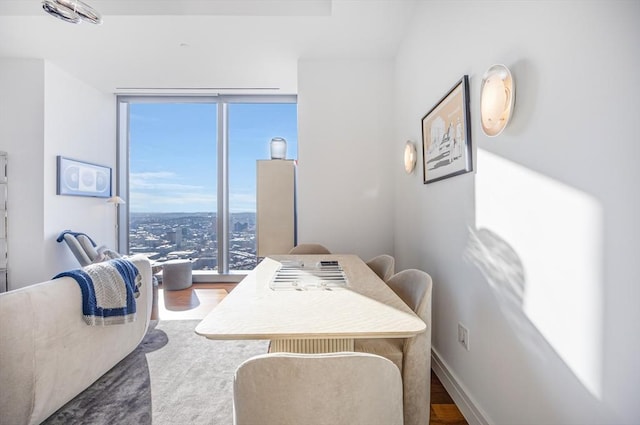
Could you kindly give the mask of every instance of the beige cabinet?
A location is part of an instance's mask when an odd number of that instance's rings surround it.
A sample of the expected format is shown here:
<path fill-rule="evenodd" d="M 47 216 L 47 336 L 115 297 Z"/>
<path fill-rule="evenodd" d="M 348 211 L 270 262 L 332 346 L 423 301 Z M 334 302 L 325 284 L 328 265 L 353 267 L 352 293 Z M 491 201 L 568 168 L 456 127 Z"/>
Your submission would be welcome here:
<path fill-rule="evenodd" d="M 296 166 L 294 160 L 257 160 L 257 215 L 256 219 L 257 251 L 257 257 L 279 254 L 285 254 L 296 245 L 296 199 L 295 192 Z"/>

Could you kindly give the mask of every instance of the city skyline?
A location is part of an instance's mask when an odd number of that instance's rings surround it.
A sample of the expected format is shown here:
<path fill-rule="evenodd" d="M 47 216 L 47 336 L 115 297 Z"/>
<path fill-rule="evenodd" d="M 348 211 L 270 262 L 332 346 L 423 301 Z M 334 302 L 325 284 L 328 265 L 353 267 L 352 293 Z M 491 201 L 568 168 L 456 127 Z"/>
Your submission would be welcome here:
<path fill-rule="evenodd" d="M 185 213 L 173 212 L 158 213 L 144 212 L 131 213 L 129 236 L 129 254 L 142 254 L 154 261 L 161 262 L 176 259 L 191 259 L 193 270 L 217 270 L 217 214 L 210 212 L 189 212 Z M 255 223 L 256 225 L 256 212 L 230 213 L 228 265 L 230 270 L 251 270 L 257 265 Z"/>

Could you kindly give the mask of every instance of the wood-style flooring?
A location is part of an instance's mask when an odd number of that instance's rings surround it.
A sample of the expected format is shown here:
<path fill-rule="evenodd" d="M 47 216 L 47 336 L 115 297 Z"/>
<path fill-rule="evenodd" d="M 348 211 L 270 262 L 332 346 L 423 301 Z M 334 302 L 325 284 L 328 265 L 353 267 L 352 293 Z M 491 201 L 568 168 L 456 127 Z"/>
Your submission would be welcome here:
<path fill-rule="evenodd" d="M 154 289 L 152 315 L 151 319 L 160 320 L 196 320 L 201 319 L 227 295 L 236 285 L 232 283 L 195 283 L 190 288 L 174 291 L 164 291 L 161 285 Z M 431 377 L 431 425 L 469 425 L 437 377 L 432 370 Z"/>

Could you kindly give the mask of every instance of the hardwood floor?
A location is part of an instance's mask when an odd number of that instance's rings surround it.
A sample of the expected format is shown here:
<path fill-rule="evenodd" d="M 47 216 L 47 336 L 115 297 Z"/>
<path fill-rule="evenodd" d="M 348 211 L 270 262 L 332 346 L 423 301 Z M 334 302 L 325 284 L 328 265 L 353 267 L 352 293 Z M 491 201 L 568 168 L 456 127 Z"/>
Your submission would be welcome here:
<path fill-rule="evenodd" d="M 468 425 L 468 423 L 438 378 L 432 370 L 431 373 L 431 390 L 430 425 Z"/>
<path fill-rule="evenodd" d="M 201 319 L 227 295 L 236 285 L 232 283 L 197 283 L 186 289 L 175 291 L 164 291 L 161 285 L 154 289 L 152 315 L 151 319 L 160 320 L 196 320 Z M 431 425 L 469 425 L 462 415 L 460 411 L 433 371 L 431 371 Z"/>
<path fill-rule="evenodd" d="M 232 288 L 227 288 L 217 284 L 196 284 L 191 287 L 186 289 L 173 291 L 164 291 L 161 285 L 154 289 L 153 305 L 151 318 L 161 320 L 198 320 L 204 318 L 228 293 Z"/>

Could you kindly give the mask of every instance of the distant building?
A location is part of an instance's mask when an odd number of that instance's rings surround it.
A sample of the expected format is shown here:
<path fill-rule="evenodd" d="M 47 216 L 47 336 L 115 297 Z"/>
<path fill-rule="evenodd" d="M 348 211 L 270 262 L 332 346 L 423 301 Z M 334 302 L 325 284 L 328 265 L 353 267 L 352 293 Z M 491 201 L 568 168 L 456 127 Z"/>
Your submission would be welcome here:
<path fill-rule="evenodd" d="M 217 248 L 216 229 L 217 219 L 215 213 L 130 213 L 129 253 L 142 253 L 159 262 L 180 258 L 193 260 L 193 270 L 217 270 Z M 256 249 L 255 238 L 255 213 L 232 213 L 230 219 L 230 226 L 229 266 L 230 270 L 249 270 L 255 267 L 257 260 L 255 256 Z"/>
<path fill-rule="evenodd" d="M 182 240 L 183 232 L 181 227 L 180 227 L 175 228 L 175 229 L 167 231 L 167 240 L 171 243 L 175 245 L 177 249 L 180 249 L 182 244 Z"/>
<path fill-rule="evenodd" d="M 239 222 L 235 222 L 233 226 L 233 231 L 236 232 L 246 232 L 248 228 L 248 223 Z"/>
<path fill-rule="evenodd" d="M 196 270 L 213 270 L 217 268 L 217 258 L 213 257 L 201 257 L 197 259 L 196 259 L 194 263 L 193 264 L 193 269 Z"/>

